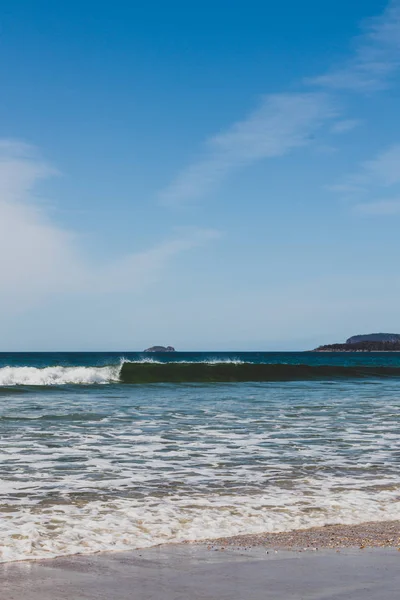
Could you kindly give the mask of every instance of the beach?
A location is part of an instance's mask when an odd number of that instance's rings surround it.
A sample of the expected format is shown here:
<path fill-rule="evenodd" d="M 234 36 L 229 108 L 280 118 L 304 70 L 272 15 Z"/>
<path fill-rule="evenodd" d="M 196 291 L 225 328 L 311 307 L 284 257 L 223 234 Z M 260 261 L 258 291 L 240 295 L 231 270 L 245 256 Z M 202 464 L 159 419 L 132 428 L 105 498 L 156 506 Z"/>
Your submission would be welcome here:
<path fill-rule="evenodd" d="M 304 552 L 267 549 L 263 546 L 244 547 L 232 546 L 212 550 L 208 545 L 169 545 L 123 553 L 106 553 L 93 556 L 77 556 L 46 560 L 11 563 L 0 565 L 0 600 L 129 600 L 329 600 L 396 600 L 400 586 L 400 552 L 395 548 L 347 548 Z"/>
<path fill-rule="evenodd" d="M 354 526 L 335 525 L 275 534 L 248 535 L 210 540 L 206 543 L 170 544 L 132 551 L 69 556 L 44 560 L 21 561 L 0 564 L 0 600 L 78 600 L 157 600 L 290 600 L 345 600 L 396 600 L 400 586 L 400 521 L 366 523 Z"/>
<path fill-rule="evenodd" d="M 209 548 L 215 549 L 239 547 L 249 548 L 260 547 L 271 548 L 275 550 L 316 551 L 321 549 L 370 548 L 397 548 L 400 552 L 400 521 L 389 521 L 385 522 L 369 522 L 352 525 L 339 524 L 285 532 L 235 536 L 209 540 Z"/>

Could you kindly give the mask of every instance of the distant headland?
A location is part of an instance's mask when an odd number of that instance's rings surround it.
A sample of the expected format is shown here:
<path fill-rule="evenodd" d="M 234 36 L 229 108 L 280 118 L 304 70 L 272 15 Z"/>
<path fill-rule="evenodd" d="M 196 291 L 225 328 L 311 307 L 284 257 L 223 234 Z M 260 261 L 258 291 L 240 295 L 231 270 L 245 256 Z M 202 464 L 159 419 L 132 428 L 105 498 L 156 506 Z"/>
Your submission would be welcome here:
<path fill-rule="evenodd" d="M 377 352 L 388 351 L 386 352 L 400 351 L 400 334 L 388 333 L 374 333 L 370 334 L 355 335 L 347 339 L 345 343 L 337 343 L 320 346 L 313 351 L 319 352 Z"/>
<path fill-rule="evenodd" d="M 174 348 L 171 346 L 166 346 L 168 347 L 162 346 L 152 346 L 152 347 L 145 349 L 144 352 L 175 352 L 175 348 Z"/>

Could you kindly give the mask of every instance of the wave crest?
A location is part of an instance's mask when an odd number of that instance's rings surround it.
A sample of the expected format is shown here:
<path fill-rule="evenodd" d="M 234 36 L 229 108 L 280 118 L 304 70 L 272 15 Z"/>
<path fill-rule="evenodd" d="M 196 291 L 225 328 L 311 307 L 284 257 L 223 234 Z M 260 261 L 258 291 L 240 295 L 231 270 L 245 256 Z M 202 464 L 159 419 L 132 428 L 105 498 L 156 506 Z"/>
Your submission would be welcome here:
<path fill-rule="evenodd" d="M 106 384 L 119 380 L 119 373 L 122 365 L 115 366 L 93 367 L 76 366 L 78 367 L 55 366 L 42 368 L 34 367 L 14 367 L 8 366 L 0 368 L 0 386 L 12 386 L 16 385 L 39 386 L 46 386 L 72 384 L 88 385 L 95 384 Z"/>
<path fill-rule="evenodd" d="M 122 359 L 119 364 L 104 366 L 53 366 L 49 367 L 7 366 L 0 368 L 0 387 L 19 386 L 53 386 L 70 384 L 84 385 L 118 383 L 139 384 L 162 383 L 211 383 L 289 381 L 326 380 L 368 378 L 400 377 L 400 367 L 378 366 L 343 366 L 325 365 L 254 363 L 242 362 L 238 360 L 213 360 L 198 362 L 160 362 L 152 359 L 148 359 L 132 362 Z"/>

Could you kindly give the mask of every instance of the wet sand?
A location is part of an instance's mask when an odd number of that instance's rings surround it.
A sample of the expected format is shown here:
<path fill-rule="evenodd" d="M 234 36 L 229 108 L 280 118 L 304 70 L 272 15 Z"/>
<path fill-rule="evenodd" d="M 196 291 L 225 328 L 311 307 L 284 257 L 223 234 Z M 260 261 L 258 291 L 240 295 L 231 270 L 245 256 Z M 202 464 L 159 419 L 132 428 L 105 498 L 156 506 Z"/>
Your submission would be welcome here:
<path fill-rule="evenodd" d="M 222 540 L 208 544 L 186 544 L 168 545 L 122 553 L 118 552 L 44 560 L 0 564 L 0 600 L 233 600 L 349 600 L 398 600 L 400 585 L 400 553 L 396 546 L 399 533 L 399 522 L 392 522 L 349 527 L 340 526 L 319 528 L 287 534 L 275 534 L 273 542 L 266 547 L 264 542 L 271 541 L 271 536 L 244 536 Z M 337 549 L 326 547 L 333 536 L 338 544 L 342 538 L 342 546 Z M 373 547 L 357 547 L 360 541 L 368 539 Z M 312 546 L 319 532 L 319 551 Z M 281 550 L 285 545 L 293 550 Z M 311 545 L 301 547 L 308 540 Z M 247 543 L 241 546 L 239 540 Z"/>

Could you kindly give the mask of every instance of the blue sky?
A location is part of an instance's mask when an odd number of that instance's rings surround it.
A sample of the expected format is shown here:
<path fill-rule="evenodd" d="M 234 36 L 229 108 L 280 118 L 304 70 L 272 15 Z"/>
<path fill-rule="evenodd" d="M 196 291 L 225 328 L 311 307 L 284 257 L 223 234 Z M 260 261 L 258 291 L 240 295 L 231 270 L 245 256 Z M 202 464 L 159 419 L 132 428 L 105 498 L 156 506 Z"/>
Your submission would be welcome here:
<path fill-rule="evenodd" d="M 400 1 L 314 1 L 275 3 L 256 1 L 152 2 L 32 2 L 15 0 L 3 3 L 0 12 L 1 89 L 0 116 L 0 256 L 2 287 L 0 299 L 0 350 L 135 350 L 151 344 L 171 344 L 180 349 L 301 349 L 371 331 L 400 331 L 399 227 L 400 223 Z"/>

